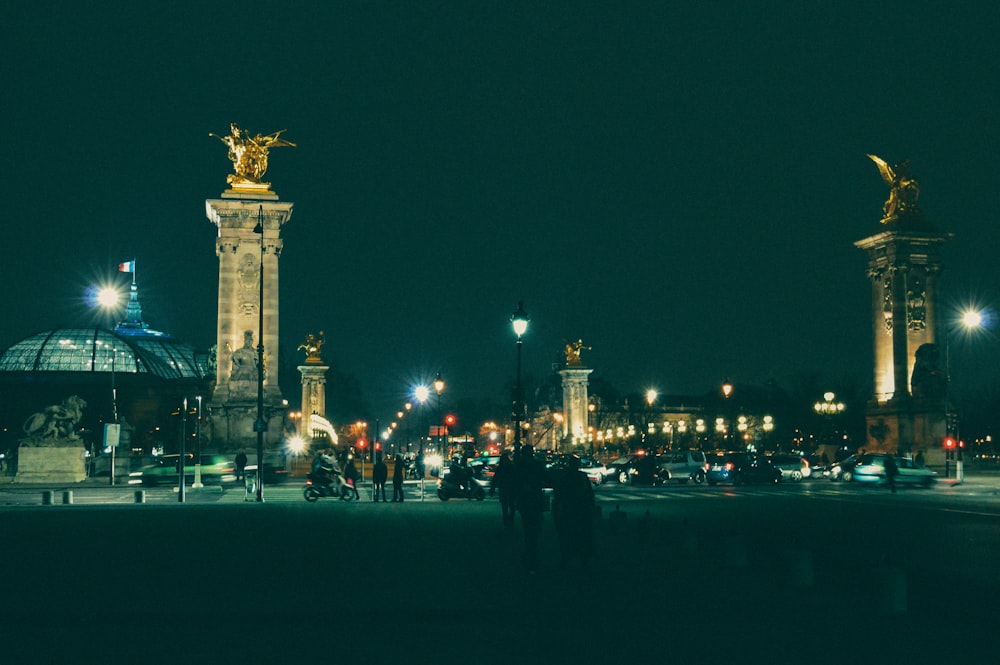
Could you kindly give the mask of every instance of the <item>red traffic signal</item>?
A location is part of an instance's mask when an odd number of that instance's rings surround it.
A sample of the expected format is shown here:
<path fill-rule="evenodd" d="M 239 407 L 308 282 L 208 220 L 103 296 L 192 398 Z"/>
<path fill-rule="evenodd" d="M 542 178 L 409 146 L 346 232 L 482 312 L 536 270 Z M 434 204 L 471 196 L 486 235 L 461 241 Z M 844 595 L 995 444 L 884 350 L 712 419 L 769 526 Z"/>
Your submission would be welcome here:
<path fill-rule="evenodd" d="M 954 449 L 956 446 L 956 441 L 953 437 L 949 436 L 944 438 L 944 447 L 947 449 Z"/>
<path fill-rule="evenodd" d="M 382 448 L 381 443 L 380 441 L 376 441 L 374 445 L 374 449 L 379 452 Z"/>
<path fill-rule="evenodd" d="M 452 414 L 445 415 L 444 421 L 445 425 L 450 426 L 448 427 L 454 426 L 457 421 L 457 417 Z"/>
<path fill-rule="evenodd" d="M 362 438 L 357 441 L 357 444 L 356 444 L 358 448 L 363 449 L 366 447 L 367 443 L 365 439 Z"/>

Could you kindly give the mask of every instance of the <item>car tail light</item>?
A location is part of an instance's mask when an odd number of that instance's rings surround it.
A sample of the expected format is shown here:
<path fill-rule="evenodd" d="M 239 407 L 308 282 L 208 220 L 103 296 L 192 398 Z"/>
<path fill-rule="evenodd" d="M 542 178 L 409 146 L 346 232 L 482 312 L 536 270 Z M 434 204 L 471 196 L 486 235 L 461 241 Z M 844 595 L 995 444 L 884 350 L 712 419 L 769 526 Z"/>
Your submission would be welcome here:
<path fill-rule="evenodd" d="M 732 471 L 735 467 L 735 465 L 731 462 L 727 462 L 724 466 L 725 470 L 730 471 Z"/>

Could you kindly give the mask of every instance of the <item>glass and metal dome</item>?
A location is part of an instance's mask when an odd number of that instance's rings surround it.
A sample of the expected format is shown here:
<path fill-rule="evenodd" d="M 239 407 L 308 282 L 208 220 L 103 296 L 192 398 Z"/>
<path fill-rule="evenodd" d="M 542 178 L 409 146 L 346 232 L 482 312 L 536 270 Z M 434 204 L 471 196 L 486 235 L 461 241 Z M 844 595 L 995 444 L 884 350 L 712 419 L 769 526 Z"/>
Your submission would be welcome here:
<path fill-rule="evenodd" d="M 208 373 L 207 354 L 197 354 L 191 346 L 177 341 L 166 334 L 151 330 L 109 330 L 94 328 L 66 328 L 38 333 L 11 346 L 0 357 L 0 372 L 105 372 L 145 374 L 164 379 L 204 379 Z"/>

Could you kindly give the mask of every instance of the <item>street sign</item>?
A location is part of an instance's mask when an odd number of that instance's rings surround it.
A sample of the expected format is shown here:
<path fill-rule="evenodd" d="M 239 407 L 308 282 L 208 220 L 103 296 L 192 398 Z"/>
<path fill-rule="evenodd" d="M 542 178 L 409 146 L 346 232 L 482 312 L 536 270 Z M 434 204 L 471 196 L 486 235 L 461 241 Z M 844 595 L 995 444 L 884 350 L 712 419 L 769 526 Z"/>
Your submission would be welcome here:
<path fill-rule="evenodd" d="M 114 448 L 118 446 L 120 438 L 120 423 L 106 423 L 104 426 L 104 438 L 105 448 Z"/>

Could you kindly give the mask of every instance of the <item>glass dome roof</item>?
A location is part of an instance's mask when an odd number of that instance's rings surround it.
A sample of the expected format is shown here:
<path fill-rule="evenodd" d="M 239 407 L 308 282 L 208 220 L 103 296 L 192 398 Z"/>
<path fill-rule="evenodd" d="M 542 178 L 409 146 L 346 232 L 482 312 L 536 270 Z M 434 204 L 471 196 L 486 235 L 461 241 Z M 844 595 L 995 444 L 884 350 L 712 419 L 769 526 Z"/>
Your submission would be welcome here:
<path fill-rule="evenodd" d="M 196 354 L 192 346 L 181 343 L 162 333 L 148 329 L 119 331 L 94 328 L 67 328 L 38 333 L 11 346 L 0 357 L 0 372 L 105 372 L 147 374 L 164 379 L 205 378 L 208 372 L 207 354 Z"/>

